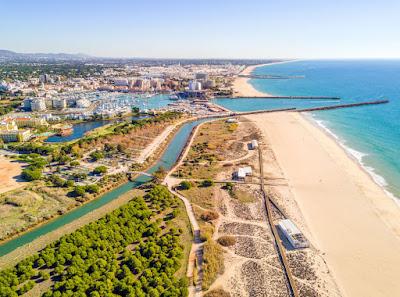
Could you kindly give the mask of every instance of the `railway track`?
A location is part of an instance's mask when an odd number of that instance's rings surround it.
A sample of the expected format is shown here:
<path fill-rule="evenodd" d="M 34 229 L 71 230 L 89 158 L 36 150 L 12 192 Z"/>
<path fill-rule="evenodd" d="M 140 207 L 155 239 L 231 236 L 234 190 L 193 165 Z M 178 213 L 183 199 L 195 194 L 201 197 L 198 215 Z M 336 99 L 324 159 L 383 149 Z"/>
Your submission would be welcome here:
<path fill-rule="evenodd" d="M 300 297 L 295 280 L 290 270 L 290 267 L 286 255 L 285 250 L 280 240 L 278 232 L 274 223 L 272 211 L 272 207 L 274 207 L 280 212 L 284 215 L 284 214 L 277 204 L 271 201 L 265 190 L 263 175 L 264 177 L 262 151 L 260 147 L 258 148 L 259 156 L 260 177 L 261 182 L 260 186 L 262 191 L 264 201 L 264 205 L 266 210 L 268 222 L 272 231 L 275 242 L 277 252 L 282 265 L 287 282 L 287 286 L 291 296 L 296 297 Z"/>

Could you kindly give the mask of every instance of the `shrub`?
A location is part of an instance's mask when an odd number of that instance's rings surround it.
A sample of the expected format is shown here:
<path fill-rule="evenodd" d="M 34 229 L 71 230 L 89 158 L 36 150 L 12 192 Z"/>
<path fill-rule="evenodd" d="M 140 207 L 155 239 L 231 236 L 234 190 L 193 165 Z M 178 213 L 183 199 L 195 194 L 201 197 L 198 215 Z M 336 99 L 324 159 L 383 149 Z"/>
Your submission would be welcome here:
<path fill-rule="evenodd" d="M 214 183 L 211 179 L 207 179 L 203 181 L 202 180 L 201 185 L 203 187 L 209 187 L 214 185 Z"/>
<path fill-rule="evenodd" d="M 217 219 L 218 219 L 219 216 L 217 212 L 213 211 L 207 211 L 205 212 L 200 216 L 202 220 L 207 221 L 211 221 Z"/>
<path fill-rule="evenodd" d="M 233 236 L 222 236 L 217 240 L 219 244 L 225 247 L 231 246 L 235 244 L 236 242 L 236 238 Z"/>
<path fill-rule="evenodd" d="M 216 242 L 210 239 L 203 245 L 204 252 L 203 273 L 203 282 L 202 284 L 203 290 L 207 290 L 212 284 L 215 280 L 219 274 L 223 272 L 224 268 L 223 250 Z"/>
<path fill-rule="evenodd" d="M 39 169 L 38 168 L 34 169 L 27 168 L 22 171 L 22 178 L 28 181 L 32 181 L 41 179 L 42 175 L 42 171 Z"/>
<path fill-rule="evenodd" d="M 87 174 L 85 173 L 75 173 L 72 175 L 75 180 L 77 181 L 81 180 L 85 180 L 87 178 Z"/>
<path fill-rule="evenodd" d="M 192 187 L 192 183 L 189 181 L 182 181 L 179 185 L 179 189 L 184 190 L 188 190 Z"/>
<path fill-rule="evenodd" d="M 75 182 L 71 180 L 67 180 L 66 183 L 66 185 L 64 186 L 69 187 L 73 187 L 75 183 L 73 183 Z"/>
<path fill-rule="evenodd" d="M 225 291 L 224 290 L 219 288 L 219 289 L 212 290 L 205 294 L 204 297 L 231 297 L 230 293 Z"/>
<path fill-rule="evenodd" d="M 80 165 L 80 162 L 75 160 L 76 161 L 71 161 L 70 164 L 71 167 L 75 167 Z"/>
<path fill-rule="evenodd" d="M 55 174 L 49 177 L 49 179 L 52 183 L 54 186 L 58 187 L 62 187 L 66 186 L 66 181 L 62 178 L 59 176 Z"/>
<path fill-rule="evenodd" d="M 232 198 L 235 198 L 234 188 L 234 184 L 230 182 L 227 182 L 223 188 L 224 189 L 227 191 Z"/>
<path fill-rule="evenodd" d="M 162 166 L 160 166 L 153 174 L 153 175 L 156 179 L 161 180 L 163 179 L 167 172 L 165 168 Z"/>
<path fill-rule="evenodd" d="M 96 161 L 100 159 L 104 158 L 104 154 L 100 151 L 97 150 L 93 152 L 90 155 L 90 156 L 92 159 L 92 160 Z"/>

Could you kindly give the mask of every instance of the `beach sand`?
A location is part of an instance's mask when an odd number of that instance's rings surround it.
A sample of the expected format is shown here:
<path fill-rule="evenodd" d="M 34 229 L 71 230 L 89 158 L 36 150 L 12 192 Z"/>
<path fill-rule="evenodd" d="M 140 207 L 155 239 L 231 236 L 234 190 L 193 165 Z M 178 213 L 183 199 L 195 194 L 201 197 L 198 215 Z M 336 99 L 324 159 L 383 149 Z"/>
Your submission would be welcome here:
<path fill-rule="evenodd" d="M 0 194 L 17 188 L 24 185 L 26 183 L 22 182 L 19 182 L 17 179 L 19 175 L 20 175 L 22 170 L 22 166 L 20 162 L 12 161 L 6 157 L 0 156 Z"/>
<path fill-rule="evenodd" d="M 287 181 L 289 192 L 300 210 L 305 223 L 301 228 L 308 238 L 314 248 L 320 250 L 343 296 L 377 297 L 382 296 L 400 296 L 400 283 L 398 279 L 400 272 L 400 208 L 372 179 L 335 141 L 322 130 L 298 113 L 253 114 L 246 117 L 256 124 L 271 147 Z M 268 162 L 264 165 L 268 169 Z"/>
<path fill-rule="evenodd" d="M 233 95 L 239 97 L 255 97 L 266 96 L 270 96 L 270 94 L 258 91 L 249 83 L 249 78 L 240 77 L 236 77 L 233 82 L 233 91 L 234 91 Z M 254 69 L 268 64 L 263 64 L 261 65 L 255 65 L 246 67 L 241 73 L 243 75 L 247 75 L 251 74 Z"/>

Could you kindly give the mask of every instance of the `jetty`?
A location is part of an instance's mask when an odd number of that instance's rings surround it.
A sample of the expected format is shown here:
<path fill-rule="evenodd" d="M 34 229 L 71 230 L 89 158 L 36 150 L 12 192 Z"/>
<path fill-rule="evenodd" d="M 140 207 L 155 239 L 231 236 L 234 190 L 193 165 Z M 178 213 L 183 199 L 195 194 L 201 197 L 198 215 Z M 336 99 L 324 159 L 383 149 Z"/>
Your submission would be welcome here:
<path fill-rule="evenodd" d="M 337 109 L 354 107 L 370 105 L 386 104 L 389 103 L 389 100 L 375 100 L 373 101 L 369 101 L 354 103 L 345 104 L 326 106 L 318 107 L 302 109 L 297 109 L 294 111 L 301 112 L 319 111 L 326 110 L 330 110 Z"/>
<path fill-rule="evenodd" d="M 236 96 L 232 98 L 235 99 L 245 98 L 266 99 L 285 99 L 302 100 L 306 99 L 307 100 L 341 100 L 341 98 L 340 97 L 328 96 Z"/>

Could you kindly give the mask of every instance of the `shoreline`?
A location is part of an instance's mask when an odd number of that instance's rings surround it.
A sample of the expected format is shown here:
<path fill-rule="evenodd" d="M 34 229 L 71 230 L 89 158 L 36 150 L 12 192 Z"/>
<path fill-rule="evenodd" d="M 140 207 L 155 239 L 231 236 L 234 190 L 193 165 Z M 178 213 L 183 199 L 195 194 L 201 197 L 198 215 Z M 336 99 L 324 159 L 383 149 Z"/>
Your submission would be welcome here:
<path fill-rule="evenodd" d="M 382 188 L 373 181 L 368 173 L 326 132 L 303 116 L 293 113 L 278 113 L 274 114 L 245 116 L 256 124 L 270 143 L 278 162 L 288 181 L 289 188 L 305 220 L 311 242 L 322 251 L 338 285 L 346 296 L 389 296 L 395 292 L 400 293 L 400 285 L 396 283 L 396 277 L 400 272 L 400 260 L 398 256 L 400 249 L 400 210 L 392 199 L 388 199 L 387 195 Z"/>
<path fill-rule="evenodd" d="M 250 78 L 236 76 L 234 80 L 232 85 L 233 93 L 233 97 L 266 97 L 273 96 L 273 94 L 257 90 L 250 82 Z M 274 65 L 279 64 L 283 64 L 293 62 L 299 60 L 290 60 L 288 61 L 283 61 L 270 63 L 253 65 L 245 67 L 239 74 L 244 75 L 249 75 L 257 68 L 261 67 Z"/>
<path fill-rule="evenodd" d="M 249 83 L 250 79 L 251 78 L 240 77 L 238 76 L 234 79 L 232 87 L 233 91 L 233 97 L 239 96 L 244 97 L 270 96 L 271 96 L 271 94 L 259 91 L 255 88 Z M 240 72 L 240 74 L 247 75 L 251 74 L 256 68 L 265 66 L 270 64 L 260 64 L 256 65 L 248 66 Z"/>
<path fill-rule="evenodd" d="M 345 144 L 342 139 L 311 114 L 279 113 L 284 116 L 270 114 L 245 116 L 252 120 L 268 139 L 281 169 L 288 180 L 289 192 L 303 217 L 305 233 L 316 248 L 320 250 L 343 296 L 388 296 L 400 294 L 400 287 L 396 282 L 396 277 L 400 272 L 400 261 L 397 255 L 400 251 L 400 205 L 396 196 L 385 188 L 386 180 L 363 162 L 362 158 L 367 154 L 355 150 Z M 325 170 L 325 166 L 332 168 L 336 167 L 336 175 L 340 178 L 320 172 L 314 175 L 314 180 L 308 179 L 311 171 Z M 325 161 L 328 165 L 316 161 L 314 156 L 325 153 Z M 314 146 L 299 147 L 305 138 L 314 143 Z M 290 145 L 280 136 L 290 134 Z M 265 123 L 272 117 L 278 117 L 272 123 Z M 302 158 L 309 161 L 301 163 Z M 302 150 L 304 154 L 298 153 Z"/>
<path fill-rule="evenodd" d="M 389 199 L 391 199 L 395 202 L 398 207 L 400 207 L 400 202 L 399 198 L 393 193 L 386 189 L 387 182 L 385 178 L 377 173 L 376 173 L 374 168 L 367 165 L 363 162 L 362 158 L 369 154 L 359 151 L 358 151 L 345 144 L 343 140 L 324 124 L 322 120 L 318 120 L 314 118 L 312 114 L 300 114 L 303 118 L 319 129 L 334 141 L 340 146 L 349 158 L 359 166 L 361 170 L 365 172 L 370 178 L 372 182 L 373 182 L 383 190 Z"/>
<path fill-rule="evenodd" d="M 363 157 L 369 154 L 359 151 L 358 151 L 343 143 L 343 139 L 342 139 L 319 120 L 314 118 L 312 114 L 303 114 L 302 117 L 307 120 L 329 136 L 345 151 L 349 158 L 356 162 L 363 171 L 368 174 L 372 181 L 382 189 L 386 193 L 387 197 L 395 202 L 398 207 L 400 207 L 400 198 L 386 188 L 387 182 L 385 178 L 379 174 L 375 172 L 374 168 L 365 164 L 362 159 Z M 237 78 L 235 80 L 242 79 L 247 80 L 240 82 L 238 86 L 239 91 L 243 84 L 243 89 L 240 91 L 245 91 L 249 88 L 255 89 L 254 90 L 259 93 L 253 93 L 249 92 L 245 97 L 269 96 L 273 96 L 273 94 L 259 91 L 257 90 L 249 83 L 250 79 L 246 78 Z M 289 61 L 285 61 L 273 63 L 263 64 L 254 65 L 246 67 L 240 74 L 249 74 L 254 71 L 255 68 L 278 64 L 282 64 L 299 61 L 300 60 L 291 60 Z M 362 155 L 359 158 L 356 154 Z"/>

